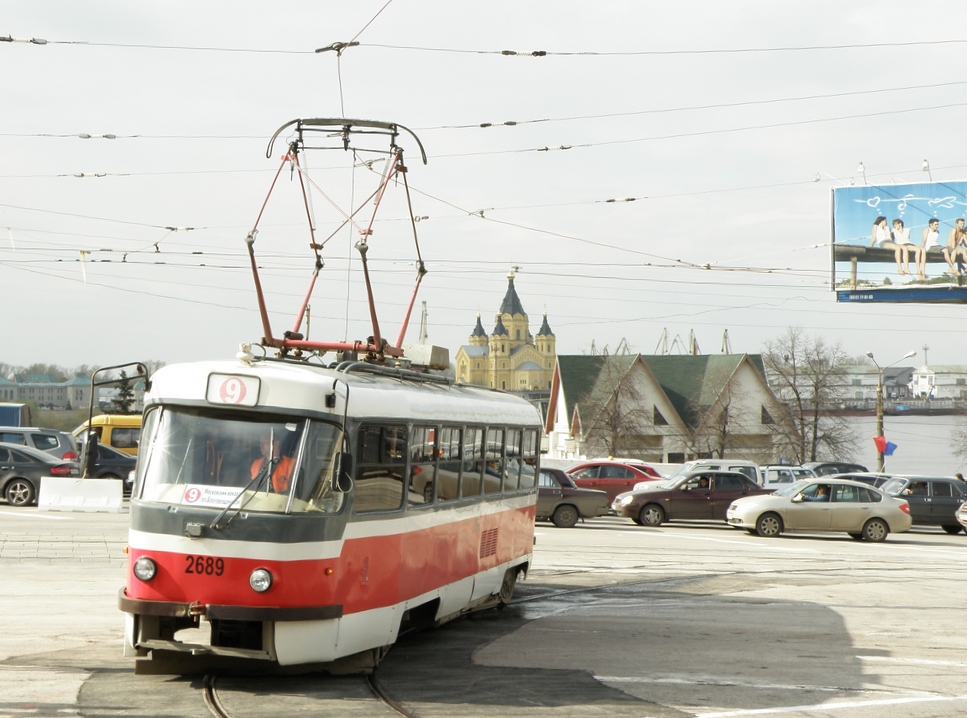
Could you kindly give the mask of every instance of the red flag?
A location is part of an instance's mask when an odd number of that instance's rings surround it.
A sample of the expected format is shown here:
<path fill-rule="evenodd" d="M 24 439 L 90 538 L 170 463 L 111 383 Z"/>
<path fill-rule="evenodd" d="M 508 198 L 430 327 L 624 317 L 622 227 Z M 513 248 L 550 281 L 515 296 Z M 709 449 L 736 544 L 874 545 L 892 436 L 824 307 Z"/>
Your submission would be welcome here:
<path fill-rule="evenodd" d="M 888 442 L 884 436 L 878 436 L 873 438 L 875 444 L 877 449 L 878 453 L 885 453 L 887 445 Z"/>

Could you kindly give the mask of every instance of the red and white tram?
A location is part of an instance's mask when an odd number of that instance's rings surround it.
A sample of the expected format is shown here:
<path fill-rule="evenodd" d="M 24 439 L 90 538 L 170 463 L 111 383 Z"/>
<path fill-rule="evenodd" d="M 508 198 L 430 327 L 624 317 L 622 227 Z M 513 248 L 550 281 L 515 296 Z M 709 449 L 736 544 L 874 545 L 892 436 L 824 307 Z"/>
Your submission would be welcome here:
<path fill-rule="evenodd" d="M 291 121 L 279 129 L 268 146 L 284 131 L 290 134 L 276 179 L 285 167 L 297 175 L 310 218 L 309 188 L 315 188 L 298 159 L 303 149 L 334 140 L 355 159 L 366 150 L 353 146 L 356 138 L 388 137 L 387 162 L 378 189 L 357 208 L 341 211 L 342 226 L 356 230 L 373 331 L 365 342 L 312 342 L 301 331 L 327 240 L 318 239 L 316 220 L 309 226 L 314 272 L 293 329 L 278 337 L 272 332 L 254 250 L 258 221 L 246 237 L 263 327 L 260 358 L 245 344 L 236 361 L 171 365 L 152 376 L 145 405 L 135 489 L 132 494 L 128 576 L 118 604 L 126 614 L 125 654 L 158 659 L 184 656 L 255 659 L 284 666 L 322 664 L 357 655 L 375 661 L 406 625 L 433 625 L 473 609 L 505 601 L 532 558 L 540 420 L 537 409 L 521 398 L 484 388 L 458 385 L 436 375 L 407 368 L 402 341 L 418 288 L 426 271 L 417 246 L 417 282 L 395 345 L 384 339 L 377 319 L 367 260 L 377 208 L 391 186 L 404 185 L 413 239 L 417 236 L 399 138 L 402 125 L 364 120 L 312 119 Z M 357 225 L 357 213 L 374 198 L 373 220 Z M 327 352 L 352 359 L 322 365 Z"/>
<path fill-rule="evenodd" d="M 532 555 L 540 417 L 536 409 L 522 399 L 482 388 L 457 385 L 411 372 L 353 363 L 335 369 L 288 361 L 247 361 L 174 365 L 155 373 L 147 396 L 135 493 L 132 497 L 128 578 L 118 603 L 126 614 L 125 651 L 130 657 L 171 652 L 259 659 L 285 665 L 323 663 L 393 644 L 402 625 L 430 625 L 509 597 L 519 573 L 527 570 Z M 207 640 L 185 639 L 178 632 L 207 626 Z"/>

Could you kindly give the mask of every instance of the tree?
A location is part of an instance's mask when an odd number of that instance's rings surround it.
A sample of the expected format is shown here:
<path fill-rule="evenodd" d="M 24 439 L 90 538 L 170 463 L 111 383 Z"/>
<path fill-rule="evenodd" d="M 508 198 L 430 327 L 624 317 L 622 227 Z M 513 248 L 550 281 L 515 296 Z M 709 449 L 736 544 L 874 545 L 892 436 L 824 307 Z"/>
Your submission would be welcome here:
<path fill-rule="evenodd" d="M 788 443 L 798 463 L 823 459 L 851 460 L 857 450 L 856 439 L 845 417 L 836 413 L 849 394 L 844 367 L 856 361 L 846 355 L 839 344 L 831 345 L 819 337 L 809 337 L 802 328 L 790 327 L 783 336 L 766 344 L 762 357 L 769 383 L 778 398 L 788 408 L 795 430 L 791 433 L 785 422 L 777 422 L 770 425 L 783 443 Z"/>
<path fill-rule="evenodd" d="M 584 439 L 586 454 L 593 456 L 623 456 L 629 458 L 654 459 L 647 455 L 644 436 L 646 427 L 652 425 L 652 417 L 647 409 L 636 379 L 635 365 L 639 360 L 637 355 L 605 356 L 601 357 L 600 371 L 592 389 L 581 403 L 580 410 L 588 426 Z"/>
<path fill-rule="evenodd" d="M 116 397 L 111 400 L 114 409 L 113 413 L 122 414 L 128 414 L 132 413 L 132 406 L 134 402 L 134 393 L 125 370 L 122 369 L 117 384 L 118 391 Z"/>

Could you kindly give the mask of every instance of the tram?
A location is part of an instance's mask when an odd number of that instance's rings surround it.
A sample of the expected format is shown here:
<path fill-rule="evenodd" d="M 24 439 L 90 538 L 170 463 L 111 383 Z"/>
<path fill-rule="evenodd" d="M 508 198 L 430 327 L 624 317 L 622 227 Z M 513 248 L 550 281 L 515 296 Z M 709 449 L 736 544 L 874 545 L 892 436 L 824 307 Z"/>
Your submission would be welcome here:
<path fill-rule="evenodd" d="M 541 419 L 538 410 L 523 399 L 497 390 L 457 384 L 405 359 L 401 337 L 394 346 L 382 338 L 373 312 L 373 337 L 353 344 L 311 342 L 296 329 L 278 338 L 272 331 L 258 277 L 253 230 L 247 239 L 265 334 L 260 343 L 244 344 L 234 360 L 177 364 L 161 368 L 148 381 L 137 471 L 131 501 L 127 580 L 117 599 L 125 617 L 124 654 L 158 664 L 246 660 L 282 667 L 307 667 L 349 661 L 371 668 L 405 628 L 435 626 L 466 612 L 505 603 L 532 560 Z M 296 165 L 304 129 L 327 128 L 348 136 L 353 125 L 392 136 L 392 162 L 382 181 L 389 184 L 395 166 L 403 171 L 395 124 L 343 120 L 300 120 L 284 161 Z M 360 229 L 363 271 L 370 228 Z"/>

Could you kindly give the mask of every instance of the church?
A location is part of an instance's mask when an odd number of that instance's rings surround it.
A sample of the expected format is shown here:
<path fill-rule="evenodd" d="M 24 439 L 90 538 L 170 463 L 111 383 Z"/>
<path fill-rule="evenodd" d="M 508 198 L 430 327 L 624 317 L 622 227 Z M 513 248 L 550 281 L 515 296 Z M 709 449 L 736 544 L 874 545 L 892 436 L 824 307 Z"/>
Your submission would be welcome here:
<path fill-rule="evenodd" d="M 489 387 L 522 394 L 532 397 L 549 394 L 556 361 L 555 336 L 549 326 L 546 313 L 536 337 L 531 334 L 528 319 L 514 285 L 514 271 L 508 274 L 508 287 L 496 317 L 494 329 L 488 337 L 479 314 L 468 344 L 461 346 L 456 355 L 456 377 L 458 382 Z"/>

